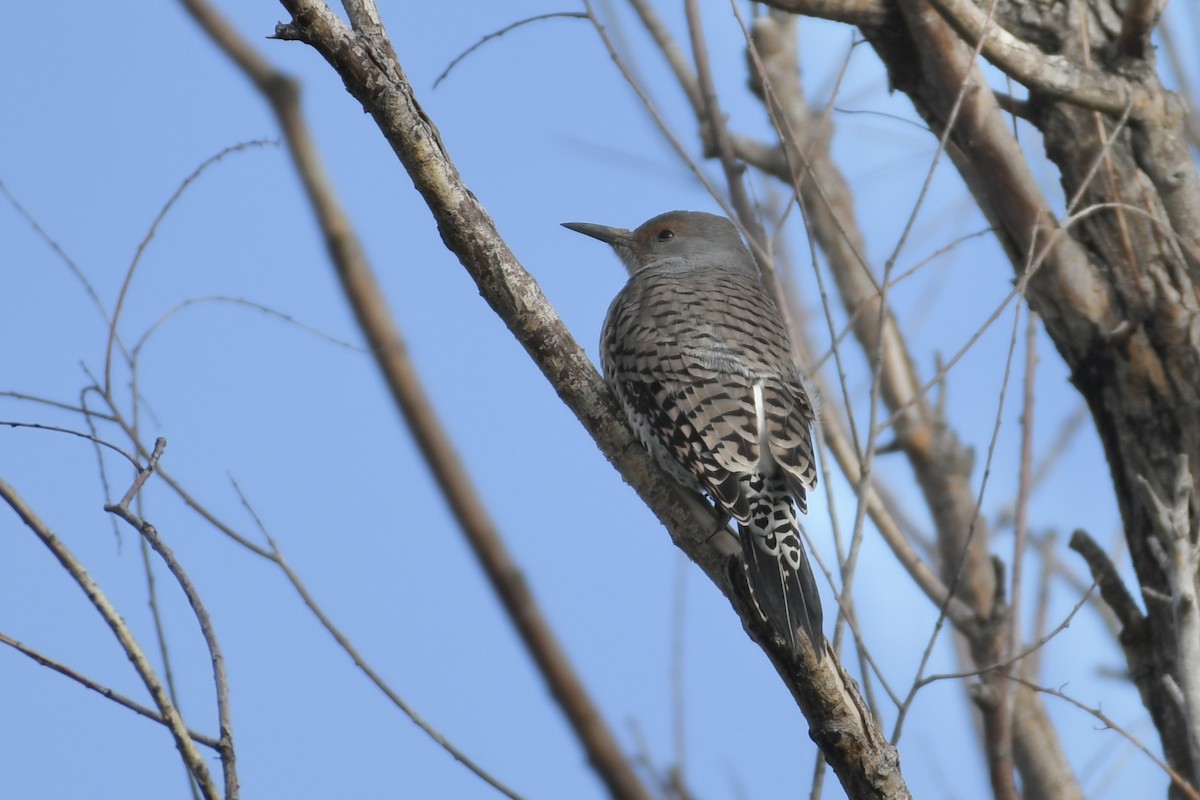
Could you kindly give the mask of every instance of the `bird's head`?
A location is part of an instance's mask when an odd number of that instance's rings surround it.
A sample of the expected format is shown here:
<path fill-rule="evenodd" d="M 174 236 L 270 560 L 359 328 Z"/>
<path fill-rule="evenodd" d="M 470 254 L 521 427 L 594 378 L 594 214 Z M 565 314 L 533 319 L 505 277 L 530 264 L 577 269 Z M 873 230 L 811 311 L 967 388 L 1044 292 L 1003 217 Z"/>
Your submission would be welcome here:
<path fill-rule="evenodd" d="M 672 211 L 654 217 L 633 230 L 588 223 L 563 223 L 564 227 L 602 241 L 612 246 L 632 274 L 650 267 L 681 270 L 714 266 L 755 269 L 753 259 L 732 222 L 724 217 L 702 212 L 686 211 Z"/>

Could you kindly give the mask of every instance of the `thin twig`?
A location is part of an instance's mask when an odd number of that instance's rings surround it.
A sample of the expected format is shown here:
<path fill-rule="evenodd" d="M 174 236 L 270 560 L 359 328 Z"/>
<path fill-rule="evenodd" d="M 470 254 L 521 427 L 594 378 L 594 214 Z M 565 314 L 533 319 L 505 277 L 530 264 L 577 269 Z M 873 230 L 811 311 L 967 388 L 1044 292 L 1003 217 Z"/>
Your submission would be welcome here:
<path fill-rule="evenodd" d="M 1029 498 L 1032 491 L 1034 414 L 1036 397 L 1035 390 L 1038 321 L 1036 313 L 1030 308 L 1027 315 L 1025 333 L 1026 340 L 1025 367 L 1023 386 L 1023 405 L 1020 422 L 1021 428 L 1020 462 L 1014 528 L 1013 552 L 1010 570 L 1011 584 L 1009 591 L 1010 618 L 1009 623 L 1011 636 L 1008 644 L 1009 652 L 1017 652 L 1021 643 L 1021 617 L 1024 569 L 1024 558 L 1028 541 L 1028 512 Z M 1014 708 L 1014 699 L 1011 695 L 1005 713 L 1011 716 Z"/>
<path fill-rule="evenodd" d="M 484 35 L 481 39 L 454 58 L 433 82 L 432 88 L 436 89 L 439 85 L 461 61 L 492 39 L 498 38 L 515 29 L 534 22 L 555 18 L 570 18 L 587 19 L 588 15 L 583 12 L 551 12 L 519 20 L 491 33 Z"/>
<path fill-rule="evenodd" d="M 166 440 L 159 437 L 145 466 L 140 469 L 129 489 L 118 504 L 105 504 L 104 510 L 121 518 L 138 532 L 163 561 L 183 592 L 196 618 L 209 653 L 217 705 L 221 761 L 224 773 L 226 800 L 234 800 L 238 794 L 236 759 L 229 699 L 229 684 L 223 654 L 208 612 L 195 586 L 171 550 L 159 535 L 155 526 L 135 514 L 128 506 L 154 472 L 166 446 Z"/>
<path fill-rule="evenodd" d="M 1060 690 L 1038 685 L 1015 676 L 1014 680 L 1037 692 L 1061 699 L 1098 720 L 1106 727 L 1114 731 L 1124 738 L 1149 758 L 1171 778 L 1175 787 L 1191 800 L 1200 800 L 1200 792 L 1183 776 L 1169 766 L 1166 762 L 1153 752 L 1139 739 L 1130 733 L 1099 709 L 1090 707 L 1071 697 Z"/>
<path fill-rule="evenodd" d="M 456 760 L 482 780 L 512 800 L 522 800 L 521 796 L 509 788 L 458 748 L 411 707 L 373 668 L 315 600 L 298 574 L 292 568 L 237 483 L 231 480 L 235 491 L 239 497 L 243 506 L 269 545 L 269 560 L 278 566 L 301 599 L 318 621 L 334 639 L 338 645 L 353 661 L 355 665 L 392 703 L 437 744 Z"/>
<path fill-rule="evenodd" d="M 763 230 L 751 203 L 743 180 L 745 169 L 736 159 L 714 85 L 697 0 L 685 0 L 685 9 L 702 105 L 702 128 L 708 132 L 712 147 L 718 158 L 725 176 L 728 196 L 741 224 L 749 234 L 747 238 L 751 244 L 757 243 L 758 247 L 752 247 L 761 269 L 770 281 L 773 277 L 773 267 L 770 259 L 760 257 L 766 254 Z"/>
<path fill-rule="evenodd" d="M 190 734 L 177 709 L 171 701 L 148 659 L 119 613 L 81 563 L 59 538 L 34 512 L 11 486 L 0 479 L 0 495 L 51 552 L 80 587 L 112 631 L 151 695 L 175 741 L 176 746 L 207 800 L 221 800 L 221 792 L 213 780 L 205 760 L 196 749 Z"/>
<path fill-rule="evenodd" d="M 209 167 L 223 160 L 226 156 L 252 148 L 276 143 L 269 140 L 252 140 L 226 147 L 200 164 L 175 190 L 159 211 L 145 236 L 139 244 L 125 275 L 109 324 L 108 339 L 105 354 L 104 379 L 102 385 L 104 394 L 111 395 L 113 350 L 117 339 L 117 330 L 125 299 L 140 261 L 146 249 L 156 234 L 159 227 L 171 209 L 191 184 L 195 182 Z"/>
<path fill-rule="evenodd" d="M 136 458 L 118 446 L 101 438 L 93 433 L 86 433 L 63 427 L 41 423 L 34 423 L 9 420 L 0 420 L 0 427 L 22 428 L 47 431 L 66 434 L 90 441 L 95 445 L 112 451 L 122 456 L 136 468 L 140 465 Z"/>
<path fill-rule="evenodd" d="M 7 645 L 27 656 L 39 664 L 63 675 L 90 690 L 153 721 L 166 726 L 167 723 L 163 715 L 89 678 L 70 667 L 56 661 L 0 632 L 0 643 Z M 219 751 L 220 745 L 216 739 L 206 735 L 189 729 L 188 734 L 192 740 L 211 749 Z"/>
<path fill-rule="evenodd" d="M 632 71 L 620 54 L 604 25 L 596 14 L 590 0 L 582 0 L 597 33 L 608 54 L 629 86 L 635 93 L 660 132 L 666 139 L 674 151 L 687 166 L 693 175 L 727 216 L 734 220 L 737 216 L 723 195 L 714 185 L 669 126 L 648 94 L 636 79 Z M 753 240 L 748 243 L 752 249 L 759 246 Z"/>
<path fill-rule="evenodd" d="M 672 781 L 681 786 L 686 784 L 687 762 L 685 709 L 686 625 L 687 576 L 690 570 L 690 564 L 683 553 L 679 553 L 676 559 L 677 565 L 674 583 L 674 598 L 672 618 L 670 686 L 671 684 L 671 711 L 674 752 L 672 771 Z"/>
<path fill-rule="evenodd" d="M 225 304 L 252 309 L 279 320 L 304 332 L 312 334 L 336 346 L 360 353 L 369 352 L 359 345 L 335 337 L 317 328 L 299 321 L 289 314 L 275 309 L 263 304 L 242 298 L 218 295 L 187 298 L 166 311 L 150 324 L 131 349 L 131 360 L 136 361 L 141 351 L 156 332 L 168 321 L 185 310 L 198 305 L 211 303 Z"/>
<path fill-rule="evenodd" d="M 85 275 L 83 271 L 50 234 L 44 229 L 33 215 L 21 204 L 4 183 L 0 179 L 0 193 L 5 196 L 16 211 L 30 224 L 34 231 L 52 250 L 62 261 L 67 268 L 80 284 L 97 310 L 105 324 L 109 324 L 109 318 L 103 303 L 95 289 Z"/>

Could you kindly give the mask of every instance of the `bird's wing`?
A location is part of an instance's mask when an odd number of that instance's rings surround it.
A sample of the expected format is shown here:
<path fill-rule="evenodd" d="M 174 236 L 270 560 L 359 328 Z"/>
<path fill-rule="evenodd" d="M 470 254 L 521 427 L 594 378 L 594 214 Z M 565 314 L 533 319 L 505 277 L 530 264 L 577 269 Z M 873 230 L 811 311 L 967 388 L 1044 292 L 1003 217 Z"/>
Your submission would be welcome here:
<path fill-rule="evenodd" d="M 696 431 L 694 458 L 698 466 L 697 478 L 715 500 L 733 517 L 744 522 L 749 518 L 750 509 L 741 478 L 757 469 L 759 461 L 759 438 L 750 385 L 745 378 L 737 375 L 719 374 L 707 380 L 693 381 L 677 388 L 677 403 Z"/>
<path fill-rule="evenodd" d="M 816 468 L 811 433 L 815 418 L 812 404 L 800 381 L 796 379 L 765 383 L 763 391 L 769 435 L 769 449 L 776 463 L 782 467 L 802 514 L 807 510 L 806 491 L 814 489 L 817 483 Z"/>
<path fill-rule="evenodd" d="M 770 456 L 782 469 L 802 511 L 806 510 L 805 492 L 816 487 L 816 477 L 811 434 L 815 418 L 813 405 L 791 359 L 791 349 L 784 325 L 773 306 L 766 304 L 764 296 L 748 293 L 727 303 L 720 314 L 712 314 L 697 326 L 681 349 L 687 376 L 696 381 L 715 381 L 736 393 L 748 424 L 763 418 Z M 758 431 L 752 428 L 743 434 L 753 440 L 752 457 L 758 458 Z M 762 403 L 761 416 L 755 405 Z"/>
<path fill-rule="evenodd" d="M 683 481 L 704 490 L 730 515 L 742 521 L 748 519 L 750 508 L 740 484 L 741 477 L 752 470 L 757 462 L 757 439 L 748 434 L 745 409 L 734 400 L 729 387 L 714 381 L 684 384 L 657 376 L 625 374 L 616 378 L 620 383 L 619 394 L 623 394 L 627 413 L 643 440 L 651 437 L 685 469 L 690 480 Z M 663 464 L 673 473 L 672 464 Z"/>
<path fill-rule="evenodd" d="M 700 486 L 738 521 L 746 521 L 751 511 L 739 478 L 762 468 L 761 427 L 770 439 L 769 456 L 781 464 L 799 503 L 815 480 L 809 435 L 812 411 L 797 377 L 787 377 L 793 372 L 785 329 L 776 311 L 752 277 L 722 275 L 721 307 L 697 314 L 692 306 L 711 302 L 711 294 L 700 294 L 694 285 L 669 276 L 628 287 L 611 305 L 600 350 L 606 376 L 626 405 L 625 411 L 644 442 L 651 438 L 685 468 L 691 484 Z M 678 479 L 682 470 L 664 464 Z"/>
<path fill-rule="evenodd" d="M 802 512 L 806 512 L 806 491 L 814 488 L 817 481 L 811 434 L 815 416 L 811 401 L 791 362 L 787 342 L 747 342 L 739 338 L 722 336 L 720 327 L 705 333 L 700 346 L 688 346 L 682 349 L 686 378 L 701 387 L 711 384 L 722 388 L 723 397 L 713 399 L 728 425 L 717 438 L 726 443 L 727 450 L 736 442 L 735 452 L 737 459 L 718 459 L 727 468 L 747 472 L 759 468 L 762 454 L 759 449 L 760 438 L 767 439 L 770 459 L 781 467 Z"/>

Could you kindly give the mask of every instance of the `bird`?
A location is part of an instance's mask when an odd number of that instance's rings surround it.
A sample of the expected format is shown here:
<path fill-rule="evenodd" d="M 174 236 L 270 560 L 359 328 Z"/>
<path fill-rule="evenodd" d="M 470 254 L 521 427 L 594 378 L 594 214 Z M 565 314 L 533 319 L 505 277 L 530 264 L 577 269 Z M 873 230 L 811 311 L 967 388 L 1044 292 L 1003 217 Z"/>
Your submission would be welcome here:
<path fill-rule="evenodd" d="M 665 471 L 686 489 L 706 493 L 720 510 L 738 524 L 746 582 L 758 611 L 783 639 L 794 657 L 799 653 L 797 634 L 802 631 L 818 655 L 824 642 L 819 591 L 801 541 L 797 511 L 807 512 L 807 495 L 817 484 L 812 434 L 816 416 L 814 404 L 793 359 L 788 329 L 762 280 L 762 274 L 734 224 L 725 217 L 697 211 L 672 211 L 654 217 L 632 230 L 589 223 L 563 223 L 564 227 L 609 244 L 629 271 L 628 281 L 610 304 L 601 333 L 600 354 L 604 377 L 638 439 Z"/>

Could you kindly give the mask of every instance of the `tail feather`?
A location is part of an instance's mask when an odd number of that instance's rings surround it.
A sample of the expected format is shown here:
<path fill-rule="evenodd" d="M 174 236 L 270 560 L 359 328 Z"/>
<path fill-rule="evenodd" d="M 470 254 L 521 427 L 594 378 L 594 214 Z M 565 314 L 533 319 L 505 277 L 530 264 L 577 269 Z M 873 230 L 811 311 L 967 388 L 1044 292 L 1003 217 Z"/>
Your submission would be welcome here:
<path fill-rule="evenodd" d="M 781 480 L 778 486 L 770 485 L 751 501 L 752 512 L 749 522 L 739 525 L 746 573 L 752 596 L 766 619 L 783 634 L 792 653 L 797 653 L 796 631 L 802 628 L 814 648 L 820 653 L 823 641 L 823 616 L 818 588 L 800 539 L 795 507 Z"/>

